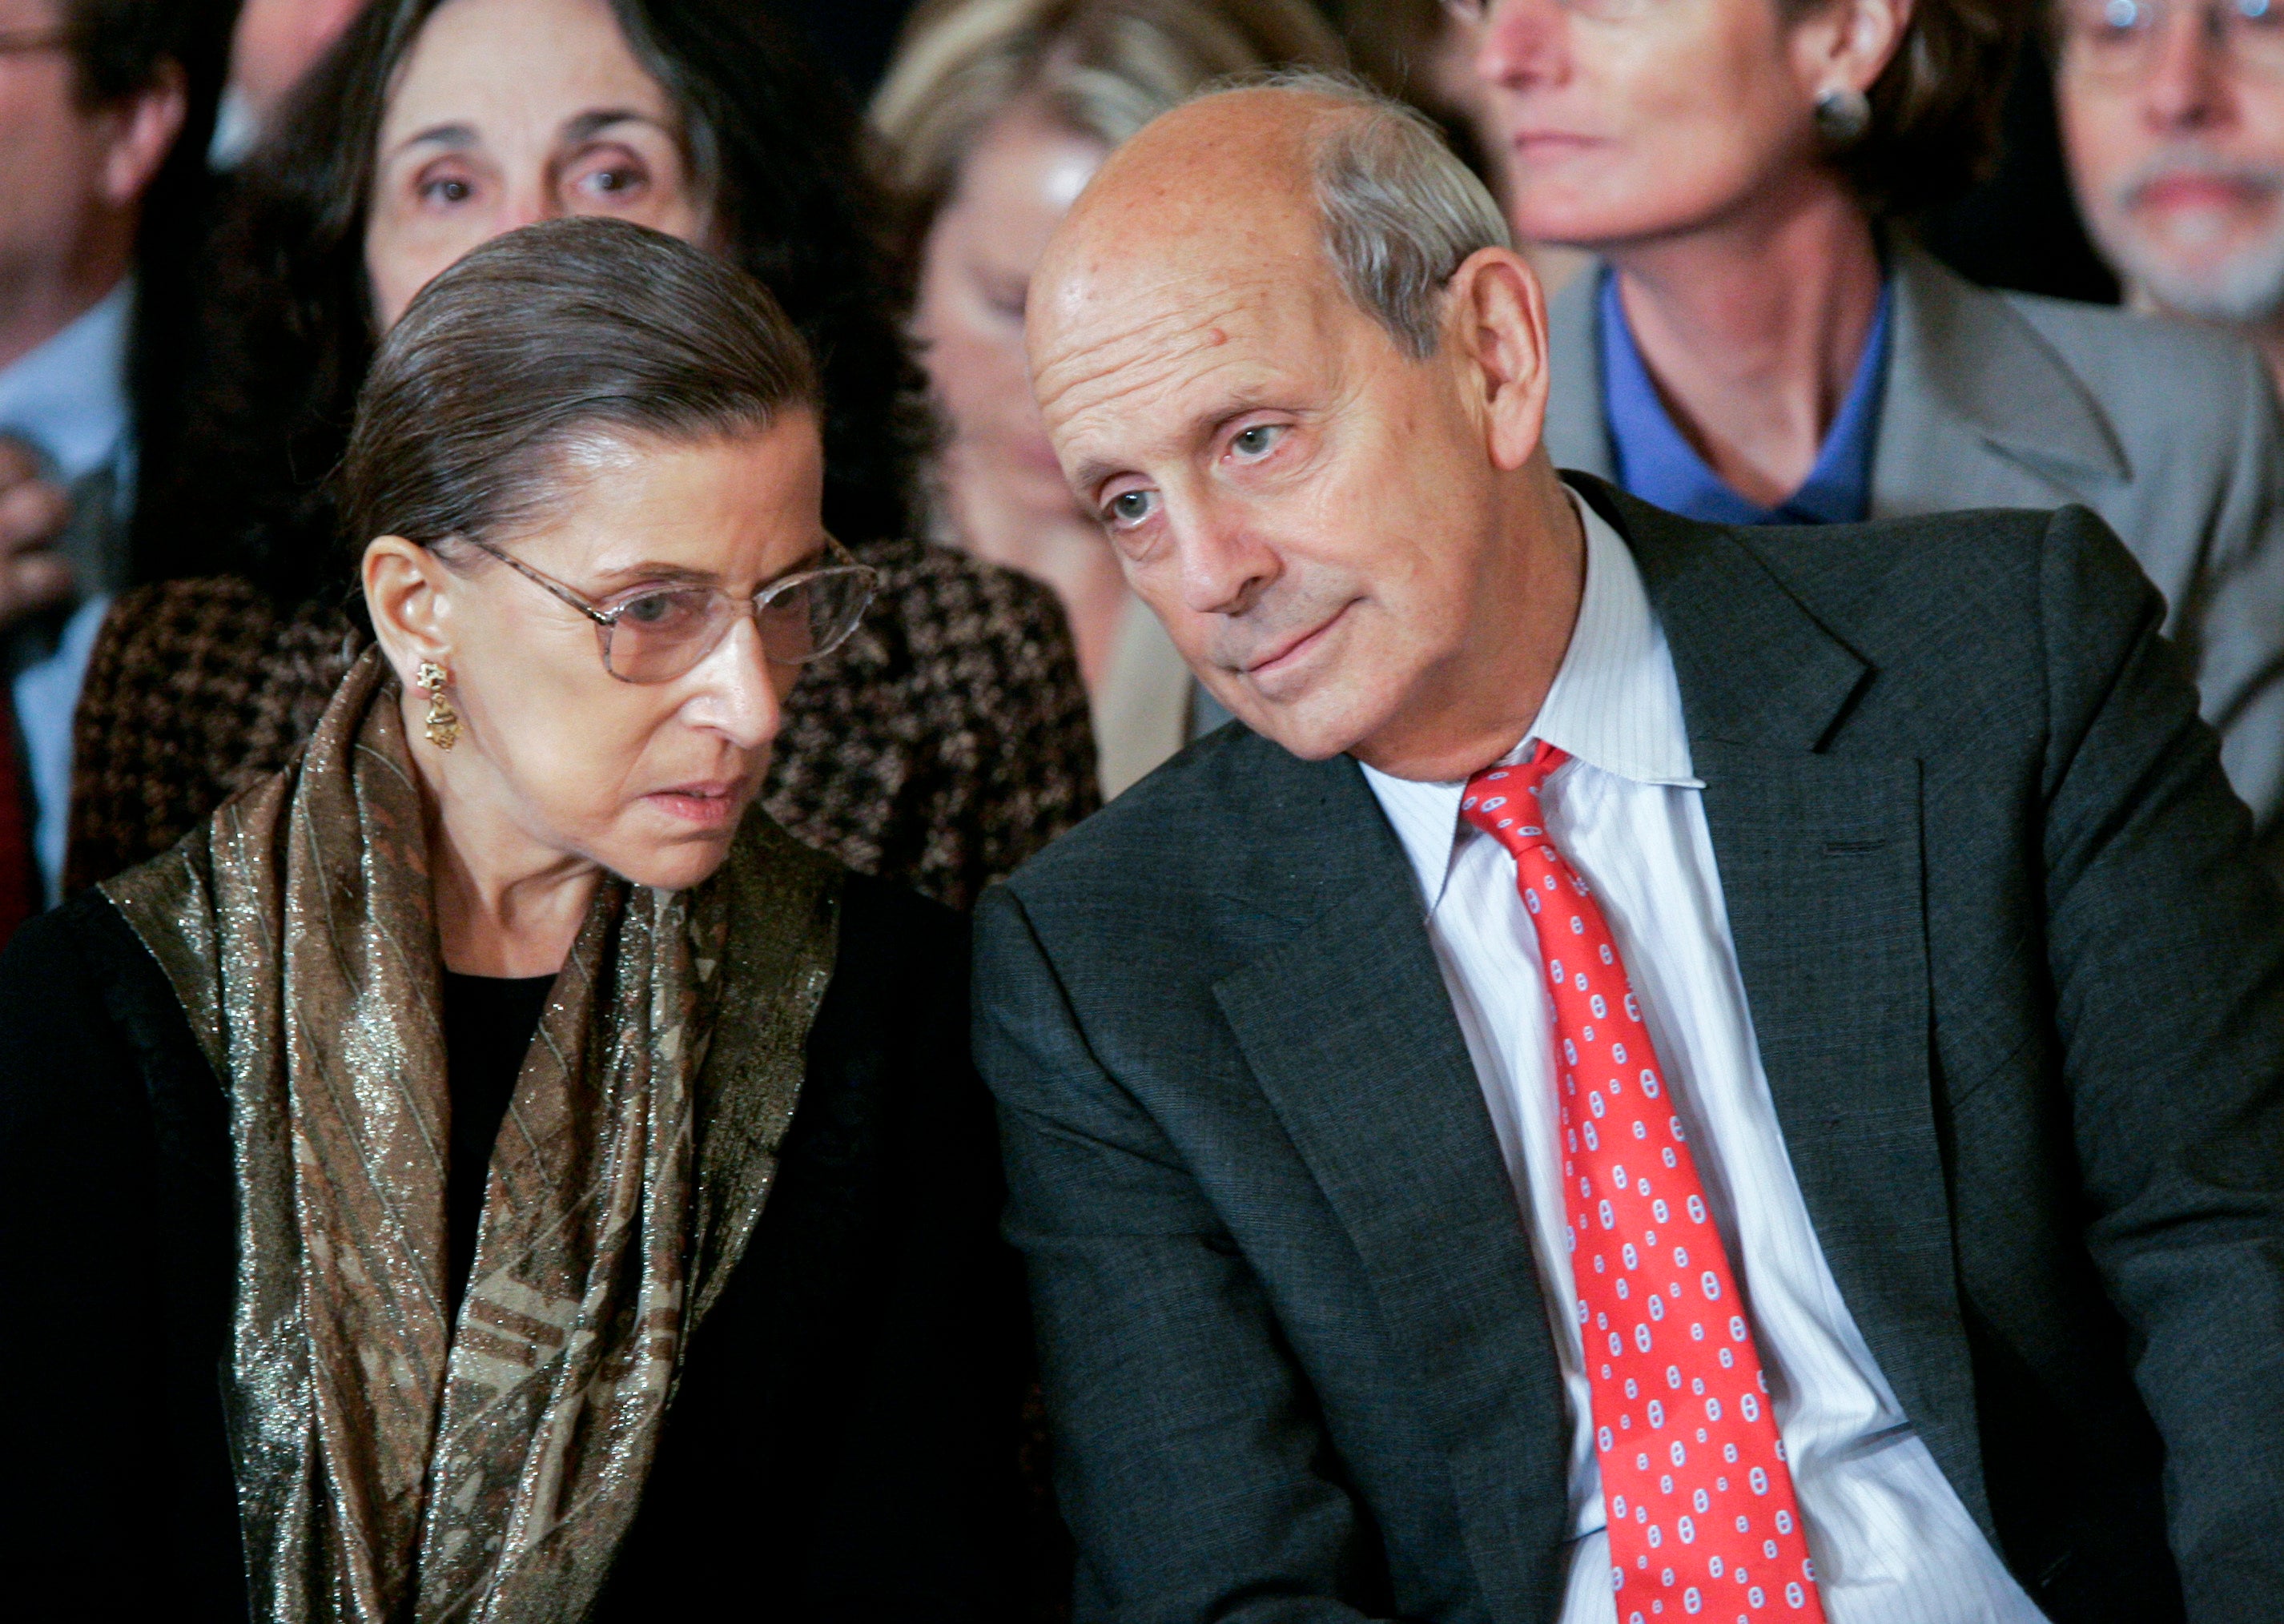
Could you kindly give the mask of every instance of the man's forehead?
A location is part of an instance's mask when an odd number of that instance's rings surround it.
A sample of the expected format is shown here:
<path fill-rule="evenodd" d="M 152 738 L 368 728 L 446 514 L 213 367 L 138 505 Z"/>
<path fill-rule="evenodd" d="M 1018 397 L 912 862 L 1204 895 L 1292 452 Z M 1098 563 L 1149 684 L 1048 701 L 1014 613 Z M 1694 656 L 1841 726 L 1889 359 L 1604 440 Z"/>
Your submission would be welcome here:
<path fill-rule="evenodd" d="M 1050 433 L 1091 442 L 1107 434 L 1122 441 L 1134 432 L 1183 433 L 1189 414 L 1212 411 L 1270 392 L 1316 363 L 1328 339 L 1316 279 L 1258 266 L 1244 274 L 1207 275 L 1168 269 L 1158 276 L 1128 276 L 1082 306 L 1068 305 L 1032 348 L 1036 389 Z"/>

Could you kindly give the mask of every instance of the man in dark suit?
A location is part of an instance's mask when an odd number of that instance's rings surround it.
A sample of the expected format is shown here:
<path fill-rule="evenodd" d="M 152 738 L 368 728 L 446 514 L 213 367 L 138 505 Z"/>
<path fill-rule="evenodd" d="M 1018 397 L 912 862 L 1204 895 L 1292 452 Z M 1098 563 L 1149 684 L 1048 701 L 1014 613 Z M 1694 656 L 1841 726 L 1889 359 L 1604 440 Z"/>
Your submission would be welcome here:
<path fill-rule="evenodd" d="M 1047 254 L 1029 298 L 1033 374 L 1060 462 L 1197 674 L 1238 716 L 986 896 L 978 922 L 979 1058 L 1001 1102 L 1013 1238 L 1028 1255 L 1083 1620 L 1971 1623 L 2284 1618 L 2284 902 L 2260 869 L 2151 586 L 2090 513 L 1986 512 L 1784 534 L 1688 523 L 1552 467 L 1539 441 L 1548 390 L 1545 303 L 1487 198 L 1404 113 L 1335 87 L 1288 84 L 1213 96 L 1164 118 L 1113 156 Z"/>

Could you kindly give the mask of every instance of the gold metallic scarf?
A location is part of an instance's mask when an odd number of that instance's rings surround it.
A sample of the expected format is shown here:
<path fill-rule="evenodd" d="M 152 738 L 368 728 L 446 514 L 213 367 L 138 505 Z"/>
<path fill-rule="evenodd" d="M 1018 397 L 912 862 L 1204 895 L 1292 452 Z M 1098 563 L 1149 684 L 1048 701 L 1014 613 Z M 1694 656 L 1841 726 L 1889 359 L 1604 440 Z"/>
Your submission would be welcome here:
<path fill-rule="evenodd" d="M 164 969 L 230 1098 L 238 1208 L 232 1340 L 224 1381 L 254 1617 L 277 1622 L 569 1624 L 591 1610 L 637 1509 L 684 1346 L 742 1252 L 765 1200 L 803 1074 L 805 1039 L 833 964 L 840 871 L 755 815 L 715 878 L 678 894 L 605 879 L 546 1008 L 494 1152 L 472 1278 L 456 1324 L 445 1318 L 446 1074 L 427 846 L 393 675 L 372 650 L 348 674 L 299 762 L 231 802 L 169 854 L 103 886 Z"/>

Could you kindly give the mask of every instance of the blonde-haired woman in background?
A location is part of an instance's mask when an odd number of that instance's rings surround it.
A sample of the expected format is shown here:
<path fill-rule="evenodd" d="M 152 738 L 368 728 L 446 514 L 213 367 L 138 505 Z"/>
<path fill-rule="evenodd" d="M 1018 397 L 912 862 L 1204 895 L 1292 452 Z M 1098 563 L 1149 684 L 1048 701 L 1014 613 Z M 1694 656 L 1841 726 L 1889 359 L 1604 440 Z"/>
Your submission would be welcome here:
<path fill-rule="evenodd" d="M 917 288 L 913 325 L 948 433 L 932 481 L 939 538 L 1044 581 L 1059 593 L 1070 620 L 1091 703 L 1106 797 L 1141 777 L 1221 714 L 1198 715 L 1194 684 L 1154 617 L 1128 591 L 1117 560 L 1096 524 L 1074 504 L 1044 436 L 1029 381 L 1021 335 L 1029 277 L 1055 226 L 1115 145 L 1212 81 L 1228 74 L 1281 66 L 1341 66 L 1345 54 L 1326 22 L 1304 0 L 936 0 L 916 12 L 871 109 L 886 176 L 898 205 L 897 241 Z"/>

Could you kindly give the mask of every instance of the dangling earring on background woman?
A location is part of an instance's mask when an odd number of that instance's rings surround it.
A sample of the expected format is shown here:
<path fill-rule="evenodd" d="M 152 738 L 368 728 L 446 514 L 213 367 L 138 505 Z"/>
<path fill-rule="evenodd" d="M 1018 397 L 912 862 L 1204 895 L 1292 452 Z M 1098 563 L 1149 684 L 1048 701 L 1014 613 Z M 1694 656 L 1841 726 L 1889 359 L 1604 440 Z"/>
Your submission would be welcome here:
<path fill-rule="evenodd" d="M 449 751 L 455 746 L 459 736 L 460 720 L 443 695 L 450 678 L 448 668 L 435 662 L 423 661 L 418 667 L 415 687 L 428 696 L 429 704 L 425 721 L 426 738 L 439 749 Z"/>

